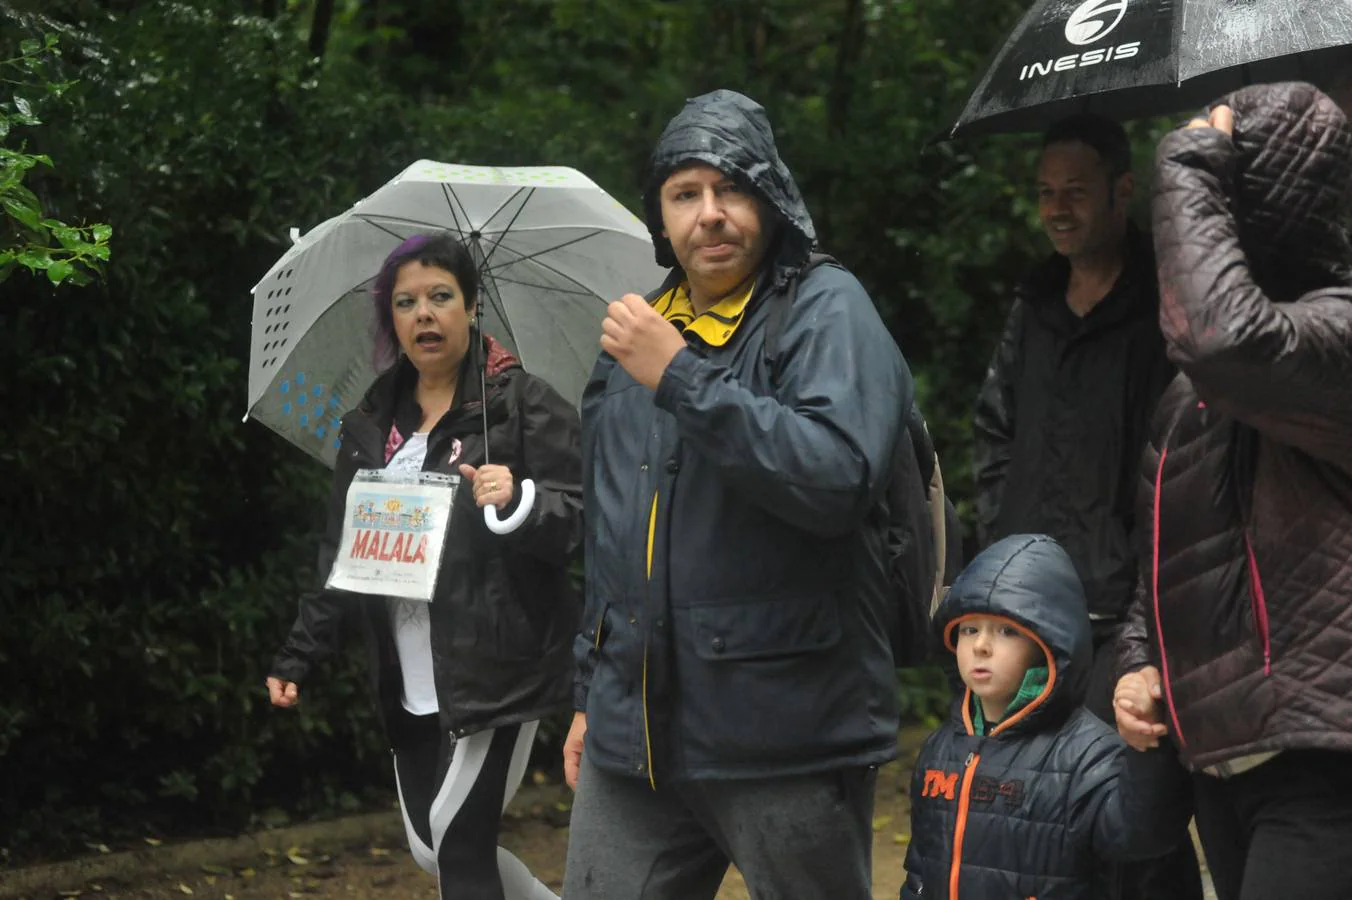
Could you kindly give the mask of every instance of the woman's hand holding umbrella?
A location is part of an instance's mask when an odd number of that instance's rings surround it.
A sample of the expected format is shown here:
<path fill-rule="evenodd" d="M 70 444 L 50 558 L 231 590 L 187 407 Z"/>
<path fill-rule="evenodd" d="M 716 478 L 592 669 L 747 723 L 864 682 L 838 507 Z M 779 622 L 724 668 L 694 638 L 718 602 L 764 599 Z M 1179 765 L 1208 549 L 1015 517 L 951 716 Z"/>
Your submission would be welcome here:
<path fill-rule="evenodd" d="M 514 485 L 512 473 L 507 467 L 490 463 L 479 467 L 462 464 L 459 468 L 462 477 L 472 482 L 473 493 L 478 507 L 494 506 L 500 508 L 510 505 L 514 494 Z"/>

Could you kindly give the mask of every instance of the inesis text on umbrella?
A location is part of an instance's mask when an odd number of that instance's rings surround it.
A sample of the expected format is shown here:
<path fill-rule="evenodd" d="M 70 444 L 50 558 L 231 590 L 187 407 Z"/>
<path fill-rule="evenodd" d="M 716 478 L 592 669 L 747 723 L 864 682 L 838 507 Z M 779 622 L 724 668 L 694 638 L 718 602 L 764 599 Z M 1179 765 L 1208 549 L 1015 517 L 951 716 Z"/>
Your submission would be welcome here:
<path fill-rule="evenodd" d="M 1065 37 L 1070 44 L 1080 46 L 1095 43 L 1108 36 L 1121 22 L 1127 10 L 1128 0 L 1087 0 L 1070 13 L 1065 28 Z M 1103 47 L 1023 65 L 1020 72 L 1020 81 L 1078 68 L 1127 59 L 1138 55 L 1141 41 L 1130 41 L 1113 46 Z"/>
<path fill-rule="evenodd" d="M 1058 72 L 1118 60 L 1124 60 L 1138 55 L 1141 41 L 1133 41 L 1111 47 L 1096 49 L 1035 63 L 1026 64 L 1021 68 L 1020 81 L 1047 75 L 1054 71 Z"/>

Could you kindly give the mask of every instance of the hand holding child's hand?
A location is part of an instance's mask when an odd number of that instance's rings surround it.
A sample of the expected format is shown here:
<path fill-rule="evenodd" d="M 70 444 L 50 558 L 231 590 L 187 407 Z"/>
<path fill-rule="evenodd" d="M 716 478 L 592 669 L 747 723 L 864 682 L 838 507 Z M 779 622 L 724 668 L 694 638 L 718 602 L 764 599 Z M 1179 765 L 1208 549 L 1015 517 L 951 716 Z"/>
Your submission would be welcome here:
<path fill-rule="evenodd" d="M 1169 732 L 1163 722 L 1159 701 L 1162 695 L 1160 672 L 1155 667 L 1146 667 L 1121 677 L 1115 690 L 1113 705 L 1119 732 L 1128 745 L 1139 751 L 1158 747 L 1160 739 Z"/>

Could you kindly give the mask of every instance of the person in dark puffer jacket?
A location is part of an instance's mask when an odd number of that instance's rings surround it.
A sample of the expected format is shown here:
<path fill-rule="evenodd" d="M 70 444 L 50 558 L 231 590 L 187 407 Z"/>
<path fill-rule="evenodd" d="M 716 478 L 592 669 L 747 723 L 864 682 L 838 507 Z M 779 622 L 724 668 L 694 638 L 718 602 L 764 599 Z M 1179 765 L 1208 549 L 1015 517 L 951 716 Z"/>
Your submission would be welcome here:
<path fill-rule="evenodd" d="M 933 623 L 945 646 L 954 653 L 960 695 L 949 721 L 928 738 L 916 762 L 912 786 L 912 836 L 900 898 L 1087 900 L 1095 896 L 1094 877 L 1099 859 L 1132 860 L 1162 855 L 1187 839 L 1188 804 L 1185 778 L 1168 748 L 1131 753 L 1111 728 L 1082 706 L 1091 666 L 1091 630 L 1084 590 L 1069 555 L 1053 538 L 1040 535 L 1014 535 L 982 552 L 953 584 Z"/>
<path fill-rule="evenodd" d="M 1352 251 L 1345 225 L 1352 210 L 1352 128 L 1339 106 L 1308 84 L 1248 87 L 1227 97 L 1204 118 L 1165 137 L 1157 151 L 1154 232 L 1161 287 L 1161 322 L 1169 354 L 1181 371 L 1160 402 L 1140 471 L 1137 522 L 1146 523 L 1141 582 L 1120 646 L 1118 728 L 1133 746 L 1152 747 L 1167 735 L 1194 776 L 1198 830 L 1221 900 L 1285 897 L 1325 900 L 1352 898 L 1352 874 L 1343 851 L 1352 838 L 1352 449 Z"/>

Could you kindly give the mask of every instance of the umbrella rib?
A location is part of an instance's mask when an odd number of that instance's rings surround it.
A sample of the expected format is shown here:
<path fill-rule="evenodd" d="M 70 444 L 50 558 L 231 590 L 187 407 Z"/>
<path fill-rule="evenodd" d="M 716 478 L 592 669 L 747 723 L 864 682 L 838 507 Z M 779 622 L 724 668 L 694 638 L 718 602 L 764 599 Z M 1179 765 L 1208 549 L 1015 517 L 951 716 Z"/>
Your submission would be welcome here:
<path fill-rule="evenodd" d="M 446 226 L 437 223 L 386 215 L 374 216 L 367 214 L 353 214 L 352 220 L 362 222 L 378 229 L 402 241 L 406 236 L 398 233 L 383 223 L 391 223 L 410 226 L 416 228 L 446 230 Z M 461 227 L 457 221 L 455 228 L 462 234 Z"/>
<path fill-rule="evenodd" d="M 566 330 L 560 329 L 557 334 L 567 346 L 577 359 L 585 361 L 588 357 L 579 346 L 574 343 L 571 336 Z M 515 340 L 515 332 L 506 312 L 505 308 L 499 307 L 499 314 L 502 321 Z M 559 291 L 553 288 L 547 288 L 558 293 L 585 297 L 592 300 L 598 299 L 595 293 L 585 293 L 570 291 Z M 497 277 L 491 271 L 485 270 L 485 276 L 493 282 L 493 290 L 489 295 L 496 294 L 500 297 L 500 292 L 497 287 Z M 507 283 L 513 283 L 509 279 Z"/>
<path fill-rule="evenodd" d="M 486 272 L 494 281 L 522 287 L 566 295 L 583 297 L 595 300 L 596 295 L 590 292 L 575 290 L 569 290 L 546 284 L 538 284 L 511 278 L 501 277 L 490 272 Z"/>
<path fill-rule="evenodd" d="M 466 233 L 466 229 L 461 223 L 460 215 L 458 215 L 456 207 L 459 202 L 450 185 L 443 183 L 441 186 L 451 212 L 456 229 L 462 235 Z M 465 221 L 468 225 L 468 216 L 461 203 L 460 206 L 460 212 L 465 214 Z"/>
<path fill-rule="evenodd" d="M 633 239 L 641 239 L 632 233 L 619 228 L 576 225 L 578 226 L 526 226 L 514 228 L 515 233 L 543 231 L 556 231 L 570 229 L 579 229 L 591 227 L 591 231 L 586 237 L 602 234 L 614 234 Z M 375 225 L 377 220 L 414 226 L 424 228 L 445 228 L 437 223 L 385 214 L 354 213 L 350 218 Z M 480 229 L 480 235 L 498 235 L 504 233 L 495 229 Z M 468 234 L 463 229 L 467 226 L 459 224 L 458 217 L 456 227 L 463 234 Z"/>
<path fill-rule="evenodd" d="M 550 247 L 528 254 L 519 254 L 519 258 L 503 265 L 511 265 L 520 262 L 534 260 L 536 257 L 559 250 L 572 245 L 589 239 L 603 233 L 602 231 L 597 230 L 554 246 Z"/>
<path fill-rule="evenodd" d="M 527 186 L 521 185 L 517 185 L 514 192 L 489 214 L 485 217 L 484 222 L 485 227 L 523 191 L 528 190 Z M 484 228 L 480 228 L 480 233 L 484 232 Z M 528 188 L 533 191 L 533 188 Z"/>
<path fill-rule="evenodd" d="M 636 237 L 633 232 L 614 226 L 607 226 L 599 225 L 572 225 L 568 226 L 556 225 L 528 225 L 516 227 L 512 230 L 517 233 L 543 231 L 552 231 L 589 228 L 599 232 L 613 233 L 631 237 Z M 482 234 L 493 234 L 500 233 L 498 229 L 486 227 L 480 230 Z"/>
<path fill-rule="evenodd" d="M 367 216 L 357 215 L 353 218 L 355 218 L 384 232 L 401 241 L 406 237 Z M 407 220 L 407 224 L 420 224 L 412 220 Z"/>
<path fill-rule="evenodd" d="M 493 254 L 495 253 L 498 247 L 505 238 L 521 214 L 536 190 L 535 188 L 530 188 L 529 192 L 518 208 L 505 228 L 500 232 L 485 258 L 483 264 L 485 271 L 487 271 Z M 497 213 L 515 198 L 516 194 L 511 198 L 491 216 L 485 220 L 485 224 L 490 221 L 497 215 Z"/>
<path fill-rule="evenodd" d="M 482 236 L 467 235 L 467 242 L 471 250 L 477 250 L 482 259 L 482 263 L 476 259 L 475 266 L 480 273 L 483 280 L 483 292 L 487 299 L 487 304 L 494 311 L 506 330 L 510 338 L 515 342 L 515 333 L 507 316 L 505 307 L 502 302 L 501 293 L 496 280 L 487 265 L 487 257 L 483 254 Z"/>
<path fill-rule="evenodd" d="M 600 298 L 597 293 L 585 284 L 539 258 L 534 258 L 529 261 L 553 273 L 563 279 L 575 285 L 584 291 L 587 291 L 591 296 Z M 510 253 L 516 253 L 519 257 L 523 255 L 509 247 L 504 247 Z"/>
<path fill-rule="evenodd" d="M 497 285 L 497 281 L 492 272 L 484 268 L 482 272 L 492 284 L 492 290 L 484 290 L 490 302 L 496 311 L 499 319 L 515 344 L 516 339 L 514 329 L 507 315 L 505 307 L 501 300 L 501 292 Z"/>

